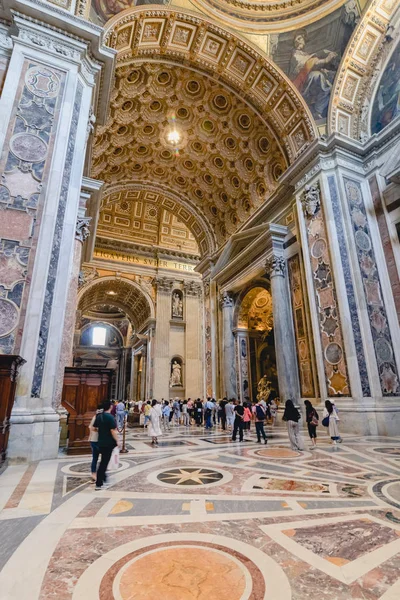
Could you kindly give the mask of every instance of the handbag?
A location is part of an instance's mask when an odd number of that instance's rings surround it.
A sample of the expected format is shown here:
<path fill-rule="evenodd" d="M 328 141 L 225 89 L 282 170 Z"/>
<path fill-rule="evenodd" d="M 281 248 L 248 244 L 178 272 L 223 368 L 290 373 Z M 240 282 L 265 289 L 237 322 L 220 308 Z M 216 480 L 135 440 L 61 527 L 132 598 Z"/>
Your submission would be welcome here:
<path fill-rule="evenodd" d="M 110 471 L 117 471 L 119 467 L 119 447 L 117 446 L 113 449 L 107 469 Z"/>
<path fill-rule="evenodd" d="M 319 421 L 315 413 L 315 411 L 313 415 L 312 414 L 311 425 L 316 426 L 320 425 L 319 424 Z"/>
<path fill-rule="evenodd" d="M 326 416 L 322 421 L 322 425 L 325 427 L 329 427 L 329 416 Z"/>

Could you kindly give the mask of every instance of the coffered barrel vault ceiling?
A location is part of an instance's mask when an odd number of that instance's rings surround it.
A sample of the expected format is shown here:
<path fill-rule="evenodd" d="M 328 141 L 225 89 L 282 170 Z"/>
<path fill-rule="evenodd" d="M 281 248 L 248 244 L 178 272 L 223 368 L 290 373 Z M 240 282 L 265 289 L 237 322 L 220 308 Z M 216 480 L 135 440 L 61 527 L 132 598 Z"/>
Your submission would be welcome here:
<path fill-rule="evenodd" d="M 276 187 L 278 178 L 315 137 L 315 128 L 307 108 L 298 94 L 283 74 L 255 49 L 228 32 L 197 17 L 165 10 L 155 11 L 139 11 L 134 9 L 115 18 L 105 36 L 109 44 L 118 50 L 115 84 L 108 123 L 98 128 L 93 151 L 92 176 L 106 181 L 104 196 L 117 185 L 120 191 L 131 186 L 161 193 L 161 197 L 174 197 L 175 207 L 166 209 L 185 223 L 194 236 L 203 255 L 222 245 L 271 194 Z M 167 134 L 174 123 L 183 137 L 177 150 L 168 145 Z M 186 222 L 178 212 L 183 205 L 192 218 L 192 223 Z"/>

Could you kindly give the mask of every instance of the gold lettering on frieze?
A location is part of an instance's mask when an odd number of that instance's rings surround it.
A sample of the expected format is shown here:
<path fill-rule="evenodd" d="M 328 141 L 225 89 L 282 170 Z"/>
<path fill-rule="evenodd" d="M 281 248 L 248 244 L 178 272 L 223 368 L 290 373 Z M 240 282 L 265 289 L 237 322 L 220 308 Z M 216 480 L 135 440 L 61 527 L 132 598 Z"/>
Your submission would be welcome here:
<path fill-rule="evenodd" d="M 149 266 L 155 268 L 159 267 L 171 270 L 176 270 L 190 272 L 194 272 L 194 266 L 189 264 L 166 260 L 164 259 L 158 259 L 146 258 L 141 256 L 120 254 L 121 253 L 112 252 L 101 250 L 96 250 L 94 253 L 94 258 L 103 259 L 136 264 L 144 266 Z"/>

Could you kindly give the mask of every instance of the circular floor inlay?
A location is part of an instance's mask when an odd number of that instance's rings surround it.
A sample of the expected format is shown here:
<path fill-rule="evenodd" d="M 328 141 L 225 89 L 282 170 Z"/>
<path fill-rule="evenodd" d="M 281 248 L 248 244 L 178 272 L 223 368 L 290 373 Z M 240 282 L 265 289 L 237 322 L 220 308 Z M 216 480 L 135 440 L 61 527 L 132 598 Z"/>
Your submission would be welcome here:
<path fill-rule="evenodd" d="M 246 587 L 246 578 L 251 579 L 246 569 L 230 556 L 224 553 L 199 547 L 176 547 L 157 550 L 140 557 L 127 565 L 115 582 L 114 592 L 116 598 L 123 600 L 147 600 L 151 598 L 161 598 L 165 600 L 209 600 L 213 598 L 220 600 L 238 600 L 243 597 Z"/>
<path fill-rule="evenodd" d="M 288 448 L 280 447 L 272 448 L 268 448 L 256 451 L 255 454 L 263 457 L 274 458 L 294 458 L 302 455 L 302 453 L 292 450 Z"/>
<path fill-rule="evenodd" d="M 373 451 L 377 453 L 383 454 L 396 456 L 400 456 L 400 448 L 398 447 L 382 447 L 380 448 L 374 448 Z"/>
<path fill-rule="evenodd" d="M 223 478 L 223 474 L 217 471 L 205 468 L 189 467 L 183 467 L 181 468 L 174 468 L 158 474 L 157 479 L 162 482 L 177 485 L 191 485 L 189 486 L 206 485 L 219 481 Z"/>

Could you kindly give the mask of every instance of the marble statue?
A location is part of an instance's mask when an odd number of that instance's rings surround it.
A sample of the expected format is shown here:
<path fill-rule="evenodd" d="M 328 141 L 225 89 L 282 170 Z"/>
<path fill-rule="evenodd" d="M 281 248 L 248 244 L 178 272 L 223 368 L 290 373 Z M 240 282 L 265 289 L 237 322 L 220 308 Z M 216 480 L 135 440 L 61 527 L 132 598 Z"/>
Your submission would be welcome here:
<path fill-rule="evenodd" d="M 259 401 L 263 400 L 263 401 L 267 402 L 271 392 L 271 380 L 270 382 L 265 374 L 260 380 L 257 387 L 258 394 L 257 395 L 257 400 Z"/>
<path fill-rule="evenodd" d="M 172 316 L 175 317 L 182 318 L 183 316 L 183 304 L 182 300 L 180 296 L 176 291 L 173 295 L 172 302 Z"/>
<path fill-rule="evenodd" d="M 183 385 L 182 384 L 181 371 L 182 367 L 181 366 L 177 361 L 173 361 L 172 366 L 172 371 L 170 379 L 170 387 L 179 386 Z"/>

